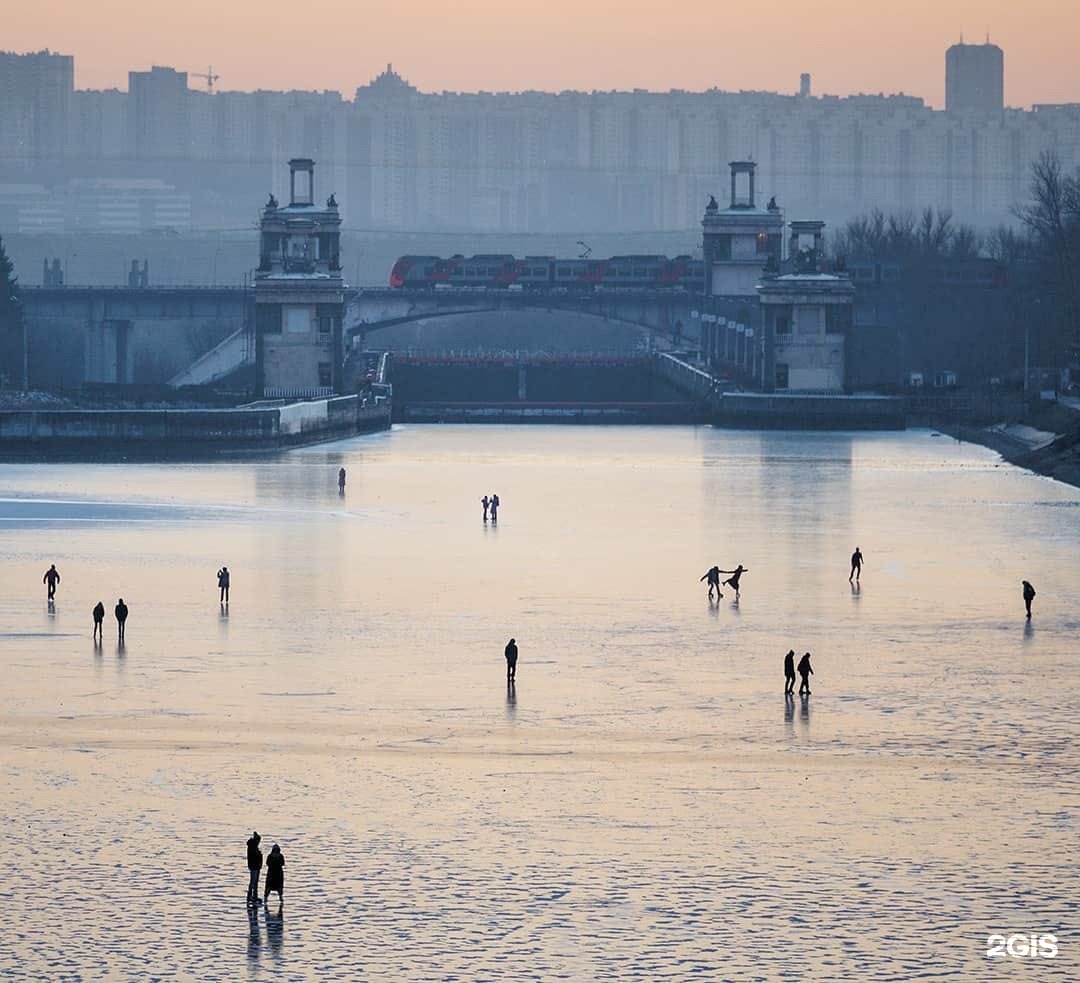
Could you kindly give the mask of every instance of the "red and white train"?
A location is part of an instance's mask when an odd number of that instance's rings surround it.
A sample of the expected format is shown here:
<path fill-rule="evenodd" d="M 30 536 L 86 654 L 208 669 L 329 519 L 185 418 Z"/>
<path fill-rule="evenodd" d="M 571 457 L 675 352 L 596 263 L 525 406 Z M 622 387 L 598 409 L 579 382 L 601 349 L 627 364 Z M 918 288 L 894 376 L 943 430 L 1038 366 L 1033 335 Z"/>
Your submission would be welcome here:
<path fill-rule="evenodd" d="M 391 288 L 407 290 L 427 290 L 443 287 L 505 289 L 509 288 L 587 290 L 615 288 L 672 289 L 701 292 L 704 287 L 704 263 L 689 256 L 628 255 L 601 259 L 559 259 L 548 256 L 531 256 L 519 258 L 506 254 L 441 257 L 429 256 L 402 256 L 394 263 L 389 280 Z"/>

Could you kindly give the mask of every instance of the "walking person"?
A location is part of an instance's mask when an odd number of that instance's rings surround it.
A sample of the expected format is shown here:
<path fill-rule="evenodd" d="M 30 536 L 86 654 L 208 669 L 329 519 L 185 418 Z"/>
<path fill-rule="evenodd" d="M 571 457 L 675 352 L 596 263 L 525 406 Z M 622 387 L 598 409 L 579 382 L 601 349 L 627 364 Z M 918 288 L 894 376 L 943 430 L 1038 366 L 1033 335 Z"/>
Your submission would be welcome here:
<path fill-rule="evenodd" d="M 851 572 L 849 576 L 849 583 L 853 578 L 857 581 L 859 579 L 863 562 L 863 555 L 858 545 L 851 557 Z"/>
<path fill-rule="evenodd" d="M 48 570 L 44 574 L 42 583 L 47 584 L 47 601 L 53 601 L 56 593 L 56 588 L 60 581 L 60 574 L 53 563 Z"/>
<path fill-rule="evenodd" d="M 275 843 L 266 860 L 266 873 L 264 895 L 264 905 L 272 891 L 279 894 L 279 905 L 283 903 L 283 891 L 285 858 L 278 844 Z"/>
<path fill-rule="evenodd" d="M 507 683 L 509 687 L 514 684 L 516 680 L 516 667 L 518 656 L 518 650 L 515 639 L 511 638 L 505 648 L 504 652 L 507 668 Z"/>
<path fill-rule="evenodd" d="M 260 899 L 258 895 L 260 873 L 263 865 L 263 855 L 259 846 L 261 838 L 257 831 L 253 831 L 252 835 L 247 841 L 247 865 L 249 872 L 249 883 L 246 898 L 248 904 L 258 905 Z"/>
<path fill-rule="evenodd" d="M 118 643 L 123 644 L 125 637 L 125 627 L 128 614 L 128 607 L 120 597 L 114 609 L 114 614 L 118 624 Z"/>
<path fill-rule="evenodd" d="M 740 579 L 742 574 L 749 571 L 745 568 L 740 564 L 732 571 L 724 570 L 718 572 L 725 573 L 732 575 L 727 579 L 723 583 L 732 587 L 736 592 L 736 600 L 740 599 Z"/>
<path fill-rule="evenodd" d="M 480 499 L 483 509 L 483 521 L 486 523 L 488 519 L 490 500 L 486 494 Z"/>
<path fill-rule="evenodd" d="M 94 626 L 93 631 L 93 638 L 97 641 L 101 642 L 103 631 L 103 622 L 105 615 L 105 608 L 103 603 L 99 600 L 93 609 L 92 614 Z"/>
<path fill-rule="evenodd" d="M 1026 618 L 1031 620 L 1031 604 L 1036 595 L 1036 592 L 1031 583 L 1026 580 L 1022 580 L 1023 592 L 1023 598 L 1026 610 Z"/>
<path fill-rule="evenodd" d="M 794 693 L 796 673 L 794 661 L 795 654 L 793 650 L 789 650 L 784 660 L 785 690 L 785 695 L 789 695 Z"/>
<path fill-rule="evenodd" d="M 220 595 L 219 599 L 221 603 L 228 604 L 231 577 L 227 565 L 218 570 L 217 576 Z"/>
<path fill-rule="evenodd" d="M 797 668 L 801 678 L 801 683 L 799 689 L 800 696 L 804 693 L 808 695 L 812 692 L 809 687 L 808 677 L 814 673 L 810 663 L 810 653 L 806 652 L 800 661 Z"/>
<path fill-rule="evenodd" d="M 495 492 L 491 496 L 489 509 L 492 522 L 497 522 L 497 512 L 500 504 L 499 497 Z"/>
<path fill-rule="evenodd" d="M 338 476 L 338 482 L 339 494 L 344 494 L 346 482 L 346 471 L 344 467 L 339 469 Z"/>
<path fill-rule="evenodd" d="M 715 589 L 718 598 L 722 598 L 722 594 L 720 590 L 720 568 L 714 565 L 699 579 L 699 583 L 707 580 L 708 584 L 708 597 L 710 601 L 713 599 L 713 593 Z"/>

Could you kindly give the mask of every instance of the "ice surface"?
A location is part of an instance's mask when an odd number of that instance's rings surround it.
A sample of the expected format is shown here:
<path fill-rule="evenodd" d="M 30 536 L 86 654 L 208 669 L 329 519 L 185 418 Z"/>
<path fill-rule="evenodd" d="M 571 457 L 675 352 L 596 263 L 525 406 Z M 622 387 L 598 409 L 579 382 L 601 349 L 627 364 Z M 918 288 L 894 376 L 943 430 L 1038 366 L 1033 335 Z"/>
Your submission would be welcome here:
<path fill-rule="evenodd" d="M 1002 464 L 994 453 L 921 432 L 852 435 L 725 432 L 705 428 L 416 427 L 237 464 L 1 465 L 0 756 L 4 818 L 0 975 L 33 978 L 600 980 L 878 978 L 1078 978 L 1077 964 L 1077 630 L 1080 625 L 1080 492 Z M 284 918 L 245 912 L 244 840 L 254 828 L 287 854 Z M 1036 964 L 986 960 L 986 934 L 1057 933 L 1062 955 Z M 699 578 L 711 564 L 746 566 L 741 602 L 709 606 Z M 813 696 L 785 705 L 781 662 L 788 648 L 813 652 Z M 505 692 L 502 647 L 513 634 L 521 650 L 515 698 Z M 119 595 L 130 605 L 126 649 L 118 651 L 111 608 Z M 108 609 L 104 647 L 90 644 L 90 609 L 101 598 Z M 867 558 L 859 594 L 848 587 L 848 557 L 858 544 Z M 230 611 L 219 609 L 215 572 L 224 562 L 233 573 Z M 498 528 L 481 523 L 480 496 L 496 491 L 502 500 Z M 63 578 L 50 613 L 40 577 L 54 561 Z M 1037 588 L 1032 624 L 1024 624 L 1020 579 Z M 349 472 L 345 497 L 335 487 L 340 466 Z"/>

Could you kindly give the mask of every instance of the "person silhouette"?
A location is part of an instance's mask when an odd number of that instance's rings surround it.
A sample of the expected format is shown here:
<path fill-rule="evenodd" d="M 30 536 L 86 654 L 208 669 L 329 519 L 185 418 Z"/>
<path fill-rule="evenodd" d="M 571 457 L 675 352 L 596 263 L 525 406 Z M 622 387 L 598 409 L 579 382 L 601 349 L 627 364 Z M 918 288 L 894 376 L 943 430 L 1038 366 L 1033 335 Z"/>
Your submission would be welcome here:
<path fill-rule="evenodd" d="M 863 562 L 863 555 L 858 545 L 851 557 L 851 571 L 849 577 L 849 583 L 853 579 L 858 580 L 860 576 Z"/>
<path fill-rule="evenodd" d="M 723 583 L 732 587 L 736 592 L 736 600 L 740 599 L 740 579 L 742 574 L 749 571 L 740 564 L 733 570 L 721 570 L 720 573 L 726 573 L 732 575 L 727 579 Z"/>
<path fill-rule="evenodd" d="M 1023 595 L 1026 611 L 1026 618 L 1031 619 L 1031 604 L 1037 593 L 1029 581 L 1023 579 L 1022 583 L 1023 589 Z"/>
<path fill-rule="evenodd" d="M 338 482 L 339 494 L 343 494 L 345 490 L 346 480 L 346 471 L 344 467 L 339 469 L 338 476 Z"/>
<path fill-rule="evenodd" d="M 480 499 L 483 509 L 483 521 L 487 523 L 489 510 L 490 500 L 486 494 Z"/>
<path fill-rule="evenodd" d="M 105 614 L 105 608 L 102 602 L 99 600 L 93 609 L 92 614 L 94 626 L 93 631 L 93 638 L 100 641 L 102 639 L 103 627 L 103 622 Z"/>
<path fill-rule="evenodd" d="M 121 597 L 113 610 L 118 624 L 118 642 L 123 643 L 125 639 L 125 627 L 128 614 L 128 607 Z"/>
<path fill-rule="evenodd" d="M 489 510 L 492 522 L 497 522 L 497 512 L 500 504 L 499 497 L 496 493 L 493 493 L 490 500 Z"/>
<path fill-rule="evenodd" d="M 278 844 L 275 843 L 266 860 L 266 873 L 264 895 L 263 899 L 265 904 L 271 891 L 279 894 L 279 904 L 283 904 L 283 891 L 285 858 Z"/>
<path fill-rule="evenodd" d="M 42 583 L 47 584 L 47 599 L 51 601 L 55 598 L 56 588 L 60 581 L 60 574 L 53 563 L 48 570 L 44 574 Z"/>
<path fill-rule="evenodd" d="M 518 650 L 515 639 L 511 638 L 505 648 L 504 652 L 507 668 L 507 682 L 508 686 L 513 685 L 516 680 L 516 667 L 518 656 Z"/>
<path fill-rule="evenodd" d="M 795 682 L 796 674 L 794 663 L 794 656 L 795 654 L 793 650 L 789 650 L 784 660 L 785 688 L 785 694 L 793 694 Z"/>
<path fill-rule="evenodd" d="M 246 842 L 247 854 L 247 865 L 249 872 L 249 882 L 246 899 L 249 904 L 257 905 L 259 901 L 258 892 L 260 872 L 263 865 L 263 855 L 259 847 L 261 838 L 257 831 L 253 831 L 252 835 Z"/>
<path fill-rule="evenodd" d="M 714 589 L 719 599 L 723 596 L 720 590 L 720 571 L 719 567 L 714 565 L 699 579 L 699 583 L 708 580 L 708 598 L 712 600 Z"/>
<path fill-rule="evenodd" d="M 219 599 L 221 603 L 228 604 L 231 578 L 230 573 L 227 566 L 223 566 L 217 573 L 218 584 L 220 592 L 220 597 Z"/>
<path fill-rule="evenodd" d="M 797 667 L 799 673 L 801 677 L 801 683 L 799 689 L 800 696 L 804 693 L 808 695 L 811 693 L 808 680 L 809 675 L 814 674 L 810 662 L 811 655 L 807 651 L 800 661 Z"/>

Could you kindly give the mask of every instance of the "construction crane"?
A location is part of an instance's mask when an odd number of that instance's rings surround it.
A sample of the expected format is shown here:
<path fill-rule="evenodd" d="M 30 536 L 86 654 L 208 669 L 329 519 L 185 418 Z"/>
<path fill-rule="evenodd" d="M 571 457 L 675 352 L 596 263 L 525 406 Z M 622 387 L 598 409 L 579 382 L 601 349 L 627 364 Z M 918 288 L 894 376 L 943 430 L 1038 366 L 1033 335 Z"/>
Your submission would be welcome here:
<path fill-rule="evenodd" d="M 206 80 L 208 92 L 213 93 L 214 83 L 221 77 L 213 72 L 211 65 L 206 73 L 189 72 L 188 74 L 197 77 L 202 78 Z"/>

